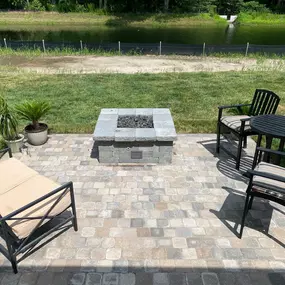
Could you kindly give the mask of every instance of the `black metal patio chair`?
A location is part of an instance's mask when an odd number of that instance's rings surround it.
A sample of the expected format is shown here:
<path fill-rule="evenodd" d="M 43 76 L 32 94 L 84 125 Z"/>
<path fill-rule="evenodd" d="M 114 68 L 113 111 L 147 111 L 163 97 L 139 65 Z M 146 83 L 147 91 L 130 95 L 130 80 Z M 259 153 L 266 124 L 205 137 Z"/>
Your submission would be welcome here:
<path fill-rule="evenodd" d="M 278 95 L 271 91 L 260 89 L 256 89 L 252 102 L 253 103 L 247 104 L 239 104 L 235 105 L 219 106 L 218 120 L 217 125 L 217 139 L 216 152 L 219 153 L 221 148 L 227 153 L 235 158 L 236 162 L 236 169 L 239 170 L 242 150 L 242 147 L 247 148 L 247 137 L 251 136 L 256 134 L 251 130 L 249 122 L 250 118 L 254 116 L 269 114 L 275 114 L 279 103 L 280 99 Z M 237 155 L 236 156 L 221 146 L 220 142 L 222 133 L 233 133 L 238 139 Z M 231 109 L 235 108 L 241 111 L 243 106 L 248 106 L 250 111 L 245 115 L 223 116 L 223 111 L 226 109 Z"/>
<path fill-rule="evenodd" d="M 9 153 L 10 159 L 0 159 L 0 237 L 4 240 L 4 244 L 0 246 L 0 251 L 11 263 L 14 273 L 18 273 L 18 263 L 72 227 L 76 231 L 78 230 L 77 223 L 73 183 L 69 182 L 61 186 L 49 179 L 41 175 L 18 160 L 12 157 L 12 152 L 8 149 L 0 150 L 0 154 Z"/>
<path fill-rule="evenodd" d="M 254 197 L 258 197 L 272 201 L 273 201 L 282 205 L 285 206 L 285 168 L 274 164 L 262 161 L 262 157 L 266 154 L 270 155 L 285 156 L 285 152 L 268 149 L 260 147 L 257 147 L 252 169 L 247 172 L 250 177 L 248 187 L 246 193 L 246 197 L 244 209 L 241 224 L 240 235 L 240 239 L 242 236 L 243 230 L 247 213 L 251 209 Z"/>

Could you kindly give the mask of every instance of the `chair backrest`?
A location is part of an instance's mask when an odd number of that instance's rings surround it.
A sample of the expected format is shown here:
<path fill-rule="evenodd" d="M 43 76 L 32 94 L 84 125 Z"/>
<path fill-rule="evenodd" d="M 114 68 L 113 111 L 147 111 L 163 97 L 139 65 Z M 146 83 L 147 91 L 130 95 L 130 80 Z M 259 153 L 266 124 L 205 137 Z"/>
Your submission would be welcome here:
<path fill-rule="evenodd" d="M 274 92 L 267 90 L 260 89 L 256 89 L 253 99 L 251 107 L 249 111 L 249 116 L 255 116 L 269 114 L 275 114 L 276 111 L 280 100 L 279 96 L 274 93 Z"/>

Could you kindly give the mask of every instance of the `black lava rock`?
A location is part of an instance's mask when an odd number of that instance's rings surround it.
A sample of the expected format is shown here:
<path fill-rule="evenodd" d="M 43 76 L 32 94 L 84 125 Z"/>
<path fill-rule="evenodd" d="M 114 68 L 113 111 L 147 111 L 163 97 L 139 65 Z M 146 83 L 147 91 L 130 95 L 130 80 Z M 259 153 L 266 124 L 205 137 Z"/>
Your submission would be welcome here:
<path fill-rule="evenodd" d="M 117 127 L 120 128 L 153 128 L 153 120 L 152 116 L 140 116 L 142 115 L 135 116 L 131 115 L 129 115 L 124 116 L 119 116 L 118 118 Z"/>

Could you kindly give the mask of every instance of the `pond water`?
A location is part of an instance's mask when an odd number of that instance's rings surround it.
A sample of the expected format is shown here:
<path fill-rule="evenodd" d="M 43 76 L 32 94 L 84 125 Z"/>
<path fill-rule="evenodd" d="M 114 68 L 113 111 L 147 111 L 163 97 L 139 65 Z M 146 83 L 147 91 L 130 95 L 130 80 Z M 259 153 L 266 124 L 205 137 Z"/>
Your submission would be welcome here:
<path fill-rule="evenodd" d="M 145 27 L 141 28 L 127 27 L 104 27 L 94 26 L 90 27 L 80 26 L 61 28 L 52 26 L 24 28 L 22 27 L 10 29 L 0 27 L 0 39 L 2 42 L 4 37 L 8 40 L 35 41 L 44 39 L 47 42 L 78 42 L 81 40 L 86 43 L 114 43 L 119 41 L 127 43 L 155 43 L 161 41 L 165 43 L 190 44 L 202 44 L 205 42 L 208 44 L 245 44 L 249 42 L 252 44 L 277 45 L 285 44 L 285 26 L 274 26 L 270 25 L 264 26 L 259 25 L 245 26 L 236 25 L 228 26 L 216 25 L 212 26 L 207 26 L 174 27 L 164 28 L 153 28 Z"/>

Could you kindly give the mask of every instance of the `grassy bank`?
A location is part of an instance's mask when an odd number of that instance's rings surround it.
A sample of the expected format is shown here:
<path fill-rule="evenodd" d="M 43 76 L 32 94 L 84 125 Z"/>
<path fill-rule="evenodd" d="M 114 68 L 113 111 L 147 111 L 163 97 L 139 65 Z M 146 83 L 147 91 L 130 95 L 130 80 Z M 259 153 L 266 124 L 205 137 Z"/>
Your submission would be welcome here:
<path fill-rule="evenodd" d="M 243 24 L 266 24 L 285 25 L 285 15 L 280 14 L 266 13 L 240 13 L 238 17 L 238 23 Z"/>
<path fill-rule="evenodd" d="M 29 73 L 9 74 L 2 72 L 0 76 L 0 83 L 1 93 L 5 95 L 12 105 L 27 99 L 46 99 L 52 104 L 53 108 L 46 119 L 53 132 L 92 133 L 101 108 L 163 107 L 171 108 L 175 123 L 178 132 L 215 132 L 218 105 L 228 104 L 248 101 L 252 98 L 255 87 L 272 89 L 281 96 L 281 105 L 285 102 L 284 80 L 285 72 L 239 72 L 217 73 L 185 73 L 147 74 L 124 75 L 120 74 L 61 75 L 42 75 Z M 279 107 L 279 112 L 285 114 L 285 105 Z"/>
<path fill-rule="evenodd" d="M 45 53 L 41 48 L 36 49 L 32 49 L 28 48 L 26 49 L 16 50 L 8 48 L 0 48 L 0 57 L 4 58 L 8 58 L 15 62 L 18 58 L 22 58 L 35 59 L 39 57 L 51 57 L 74 56 L 82 56 L 86 55 L 95 56 L 135 56 L 146 55 L 137 50 L 132 50 L 128 52 L 120 52 L 114 49 L 115 50 L 106 51 L 102 49 L 91 49 L 83 48 L 82 50 L 78 49 L 69 48 L 55 49 L 47 49 Z M 255 59 L 259 60 L 274 59 L 282 61 L 282 66 L 284 65 L 283 60 L 285 60 L 285 55 L 279 54 L 253 53 L 249 53 L 246 57 L 244 53 L 210 53 L 204 55 L 207 57 L 223 58 L 231 60 Z M 171 54 L 169 55 L 164 55 L 173 58 L 183 58 L 189 56 L 183 55 L 179 55 Z M 202 57 L 202 50 L 200 55 Z"/>
<path fill-rule="evenodd" d="M 216 16 L 212 17 L 208 14 L 191 15 L 185 14 L 146 14 L 138 15 L 130 14 L 108 15 L 99 15 L 95 13 L 68 13 L 46 12 L 2 12 L 0 15 L 0 27 L 10 26 L 29 25 L 70 25 L 74 26 L 79 25 L 94 25 L 117 26 L 161 26 L 179 26 L 196 25 L 219 24 L 226 24 L 226 21 Z"/>

